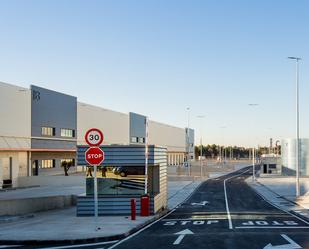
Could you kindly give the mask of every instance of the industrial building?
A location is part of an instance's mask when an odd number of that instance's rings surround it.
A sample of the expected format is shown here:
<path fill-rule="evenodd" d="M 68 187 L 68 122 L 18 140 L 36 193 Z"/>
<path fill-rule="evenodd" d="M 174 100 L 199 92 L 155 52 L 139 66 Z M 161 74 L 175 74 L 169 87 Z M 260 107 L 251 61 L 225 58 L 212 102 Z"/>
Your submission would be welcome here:
<path fill-rule="evenodd" d="M 1 117 L 0 128 L 0 187 L 18 187 L 18 178 L 26 176 L 47 175 L 59 175 L 65 173 L 61 166 L 64 161 L 76 166 L 76 145 L 85 145 L 84 136 L 87 129 L 95 127 L 100 129 L 105 133 L 104 145 L 117 144 L 125 145 L 132 144 L 145 144 L 146 131 L 144 123 L 147 117 L 136 113 L 122 113 L 83 103 L 77 101 L 77 97 L 31 85 L 29 89 L 5 83 L 0 82 L 0 113 Z M 167 165 L 179 165 L 189 158 L 194 159 L 194 129 L 180 128 L 148 120 L 149 143 L 167 148 Z M 75 172 L 77 167 L 71 167 L 70 172 Z"/>
<path fill-rule="evenodd" d="M 282 169 L 282 175 L 295 175 L 296 169 L 296 139 L 283 139 L 281 142 L 281 147 Z M 308 176 L 309 174 L 309 139 L 308 139 L 302 138 L 304 139 L 300 139 L 300 175 L 303 176 Z"/>

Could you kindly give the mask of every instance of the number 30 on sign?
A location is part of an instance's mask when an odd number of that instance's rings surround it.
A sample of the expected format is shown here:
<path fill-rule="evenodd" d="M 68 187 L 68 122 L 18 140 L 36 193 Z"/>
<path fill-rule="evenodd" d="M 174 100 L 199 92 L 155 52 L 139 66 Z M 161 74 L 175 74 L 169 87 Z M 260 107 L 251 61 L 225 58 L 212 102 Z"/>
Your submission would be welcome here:
<path fill-rule="evenodd" d="M 103 134 L 99 129 L 93 128 L 87 131 L 85 135 L 85 140 L 89 146 L 97 146 L 101 144 L 103 142 L 104 138 Z"/>

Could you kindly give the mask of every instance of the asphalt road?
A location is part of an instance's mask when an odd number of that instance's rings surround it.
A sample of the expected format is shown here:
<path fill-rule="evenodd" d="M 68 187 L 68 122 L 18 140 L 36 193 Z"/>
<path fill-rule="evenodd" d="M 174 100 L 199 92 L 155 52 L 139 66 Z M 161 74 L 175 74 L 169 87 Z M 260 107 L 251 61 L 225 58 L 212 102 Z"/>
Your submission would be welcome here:
<path fill-rule="evenodd" d="M 309 222 L 303 220 L 292 214 L 283 211 L 275 207 L 266 201 L 246 184 L 244 180 L 252 174 L 252 166 L 224 176 L 206 181 L 183 203 L 166 216 L 123 240 L 117 242 L 107 243 L 89 244 L 54 247 L 48 247 L 55 249 L 78 248 L 87 248 L 146 249 L 171 248 L 175 249 L 190 248 L 196 249 L 201 248 L 256 249 L 254 248 L 279 249 L 286 249 L 309 248 Z M 41 245 L 36 248 L 44 248 Z"/>
<path fill-rule="evenodd" d="M 252 174 L 251 167 L 233 173 L 226 176 L 206 181 L 199 187 L 189 199 L 164 218 L 140 232 L 109 247 L 109 248 L 126 249 L 130 248 L 134 249 L 145 248 L 149 249 L 166 248 L 175 248 L 179 249 L 186 248 L 217 248 L 240 249 L 269 248 L 284 249 L 309 248 L 309 223 L 297 217 L 283 211 L 273 206 L 261 197 L 244 182 L 245 178 Z"/>

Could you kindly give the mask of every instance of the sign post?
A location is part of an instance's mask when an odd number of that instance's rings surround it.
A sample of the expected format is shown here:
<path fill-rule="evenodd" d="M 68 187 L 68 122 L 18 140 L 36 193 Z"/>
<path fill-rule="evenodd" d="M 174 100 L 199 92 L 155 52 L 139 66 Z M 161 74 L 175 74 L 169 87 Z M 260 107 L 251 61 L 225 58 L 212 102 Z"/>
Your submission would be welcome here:
<path fill-rule="evenodd" d="M 87 131 L 85 135 L 85 139 L 86 143 L 91 147 L 85 151 L 85 159 L 88 164 L 94 167 L 94 216 L 98 218 L 98 199 L 97 178 L 97 166 L 101 164 L 104 160 L 104 153 L 98 146 L 102 143 L 104 138 L 103 134 L 99 129 L 93 128 Z"/>
<path fill-rule="evenodd" d="M 145 195 L 149 194 L 148 193 L 148 117 L 146 117 L 145 120 Z"/>

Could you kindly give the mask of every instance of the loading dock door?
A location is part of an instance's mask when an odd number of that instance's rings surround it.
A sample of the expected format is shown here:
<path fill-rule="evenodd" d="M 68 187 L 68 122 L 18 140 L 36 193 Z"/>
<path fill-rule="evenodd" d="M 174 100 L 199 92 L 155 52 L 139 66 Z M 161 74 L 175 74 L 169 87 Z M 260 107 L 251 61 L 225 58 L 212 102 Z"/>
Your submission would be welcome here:
<path fill-rule="evenodd" d="M 267 166 L 267 164 L 264 164 L 263 167 L 263 173 L 266 174 L 268 173 Z"/>
<path fill-rule="evenodd" d="M 38 164 L 38 160 L 34 160 L 32 163 L 32 175 L 34 176 L 38 176 L 38 171 L 39 165 Z"/>

